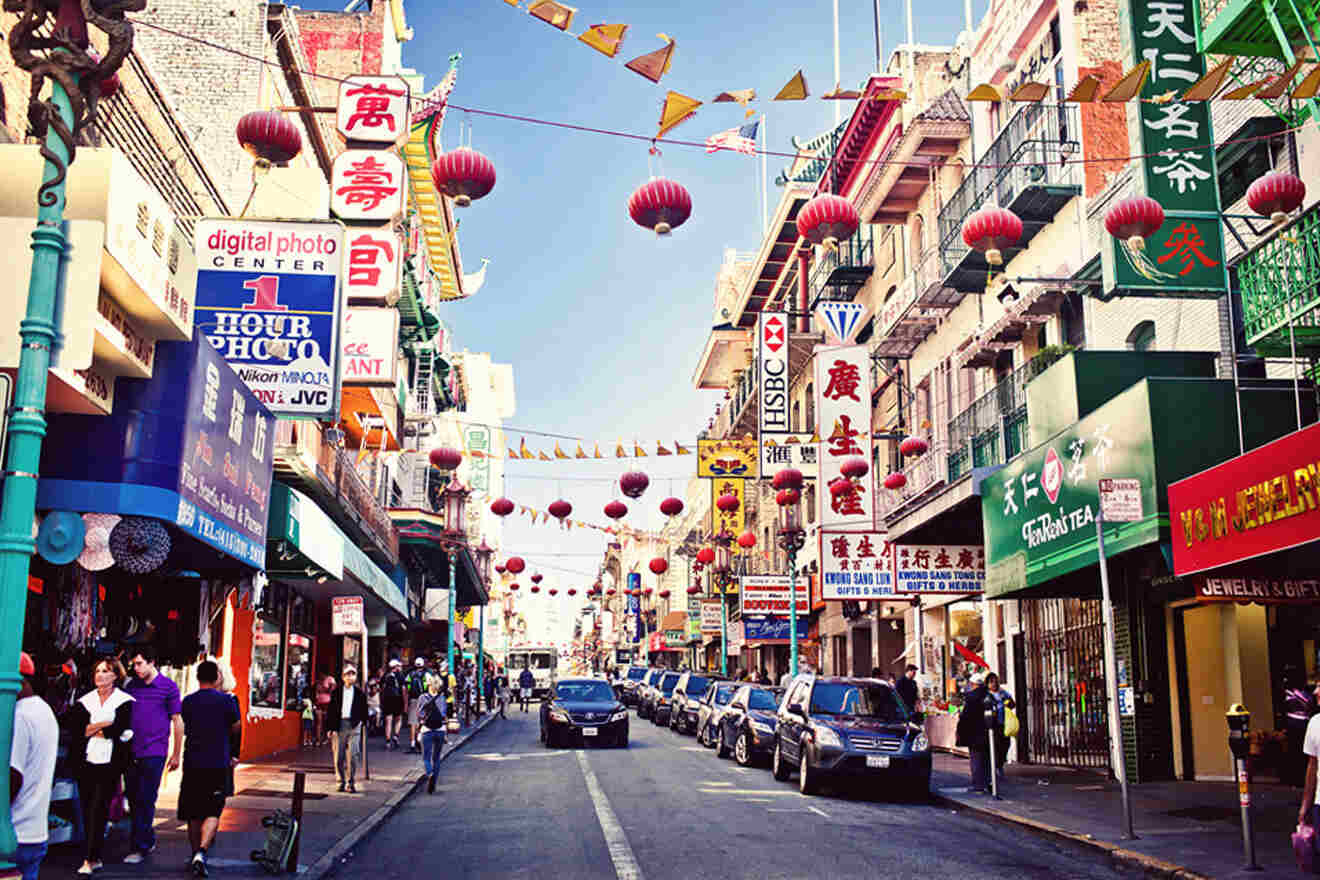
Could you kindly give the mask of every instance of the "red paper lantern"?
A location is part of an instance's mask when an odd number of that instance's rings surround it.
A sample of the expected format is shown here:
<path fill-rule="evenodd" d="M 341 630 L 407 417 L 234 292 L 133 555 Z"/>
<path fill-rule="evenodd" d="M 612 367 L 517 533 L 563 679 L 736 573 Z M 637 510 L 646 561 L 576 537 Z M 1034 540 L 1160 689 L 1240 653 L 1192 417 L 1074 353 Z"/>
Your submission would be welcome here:
<path fill-rule="evenodd" d="M 534 583 L 538 584 L 542 581 L 543 577 L 540 573 L 536 573 L 531 575 L 530 580 Z"/>
<path fill-rule="evenodd" d="M 892 472 L 886 476 L 883 484 L 885 488 L 892 490 L 897 490 L 903 488 L 907 483 L 907 477 L 901 472 Z"/>
<path fill-rule="evenodd" d="M 690 595 L 695 595 L 699 594 L 703 591 L 700 586 L 693 585 L 688 588 L 686 592 Z"/>
<path fill-rule="evenodd" d="M 1020 239 L 1023 232 L 1022 220 L 1010 210 L 993 206 L 987 206 L 969 216 L 964 223 L 962 231 L 962 238 L 969 247 L 985 254 L 986 261 L 992 266 L 1003 265 L 1002 250 L 1014 246 Z"/>
<path fill-rule="evenodd" d="M 800 499 L 800 492 L 795 489 L 786 489 L 779 490 L 776 494 L 776 503 L 781 507 L 789 506 L 797 503 Z"/>
<path fill-rule="evenodd" d="M 521 586 L 516 582 L 514 582 L 509 585 L 509 590 L 515 592 L 519 590 Z"/>
<path fill-rule="evenodd" d="M 919 456 L 925 453 L 928 449 L 928 444 L 924 439 L 914 436 L 910 436 L 901 441 L 899 448 L 902 455 L 907 456 Z"/>
<path fill-rule="evenodd" d="M 837 478 L 829 484 L 829 490 L 832 497 L 840 497 L 851 493 L 855 491 L 855 487 L 850 480 L 842 478 Z"/>
<path fill-rule="evenodd" d="M 858 456 L 847 458 L 841 465 L 840 471 L 843 475 L 851 480 L 859 479 L 867 474 L 869 470 L 869 465 L 865 458 Z"/>
<path fill-rule="evenodd" d="M 616 595 L 616 589 L 611 588 L 606 591 L 607 596 L 611 597 Z"/>
<path fill-rule="evenodd" d="M 552 596 L 553 596 L 557 595 L 558 591 L 556 588 L 549 588 L 548 590 L 548 594 Z"/>
<path fill-rule="evenodd" d="M 704 566 L 712 563 L 715 558 L 715 554 L 713 548 L 707 547 L 703 547 L 696 553 L 696 559 L 698 563 Z"/>
<path fill-rule="evenodd" d="M 506 571 L 506 566 L 502 564 L 496 564 L 495 569 L 497 573 L 503 575 Z"/>
<path fill-rule="evenodd" d="M 653 593 L 653 589 L 648 587 L 641 591 L 645 597 L 650 597 Z"/>
<path fill-rule="evenodd" d="M 1164 222 L 1165 216 L 1164 210 L 1158 202 L 1148 196 L 1134 196 L 1119 201 L 1109 208 L 1104 217 L 1104 225 L 1110 235 L 1136 250 L 1144 249 L 1144 240 L 1157 232 Z"/>
<path fill-rule="evenodd" d="M 785 489 L 800 490 L 803 484 L 803 475 L 800 470 L 793 468 L 785 468 L 778 471 L 774 476 L 772 482 L 773 488 L 777 490 Z"/>
<path fill-rule="evenodd" d="M 683 186 L 674 181 L 663 178 L 653 178 L 632 193 L 628 201 L 628 210 L 632 220 L 639 225 L 652 230 L 659 236 L 667 235 L 689 218 L 692 208 L 691 196 Z"/>
<path fill-rule="evenodd" d="M 660 507 L 662 514 L 671 517 L 679 515 L 684 510 L 684 502 L 675 497 L 668 497 L 661 502 Z"/>
<path fill-rule="evenodd" d="M 540 589 L 538 585 L 534 585 L 530 588 L 530 592 L 534 593 L 539 593 Z"/>
<path fill-rule="evenodd" d="M 1274 171 L 1264 175 L 1251 184 L 1246 194 L 1249 207 L 1256 213 L 1263 216 L 1269 216 L 1275 225 L 1280 225 L 1287 221 L 1287 215 L 1297 210 L 1303 202 L 1306 194 L 1305 183 L 1297 176 L 1286 172 Z"/>
<path fill-rule="evenodd" d="M 515 505 L 511 500 L 505 497 L 501 497 L 492 502 L 490 506 L 491 512 L 500 517 L 505 517 L 513 512 Z"/>
<path fill-rule="evenodd" d="M 667 589 L 659 591 L 658 595 L 660 598 L 667 599 L 671 596 L 671 591 Z"/>
<path fill-rule="evenodd" d="M 429 460 L 431 465 L 445 472 L 451 472 L 457 469 L 462 462 L 463 456 L 459 450 L 447 447 L 438 447 L 430 451 Z"/>
<path fill-rule="evenodd" d="M 822 194 L 811 199 L 799 212 L 796 222 L 798 234 L 817 245 L 822 245 L 831 250 L 836 248 L 839 241 L 853 235 L 859 227 L 860 219 L 854 206 L 846 198 L 831 194 Z"/>
<path fill-rule="evenodd" d="M 607 517 L 617 520 L 626 515 L 627 511 L 627 507 L 621 502 L 617 500 L 613 500 L 604 506 L 604 512 Z"/>
<path fill-rule="evenodd" d="M 737 495 L 730 493 L 718 497 L 716 501 L 716 505 L 719 510 L 724 513 L 732 513 L 738 510 L 740 506 L 740 501 Z"/>
<path fill-rule="evenodd" d="M 737 542 L 740 547 L 746 550 L 755 547 L 757 539 L 754 531 L 748 529 L 738 537 Z"/>
<path fill-rule="evenodd" d="M 298 126 L 283 114 L 275 111 L 252 111 L 242 116 L 236 127 L 236 136 L 241 146 L 260 162 L 283 165 L 299 154 L 302 148 L 302 138 Z"/>
<path fill-rule="evenodd" d="M 575 596 L 578 591 L 574 588 L 570 588 L 566 591 L 568 596 Z"/>
<path fill-rule="evenodd" d="M 645 473 L 638 471 L 631 471 L 623 474 L 620 478 L 620 491 L 628 497 L 636 499 L 641 496 L 649 485 L 649 479 Z"/>
<path fill-rule="evenodd" d="M 662 557 L 657 557 L 650 560 L 648 567 L 652 573 L 658 576 L 664 574 L 668 569 L 668 563 L 666 559 Z"/>
<path fill-rule="evenodd" d="M 505 564 L 508 571 L 513 574 L 518 574 L 525 569 L 525 561 L 520 557 L 509 557 Z"/>
<path fill-rule="evenodd" d="M 562 521 L 572 513 L 572 505 L 565 500 L 560 499 L 551 503 L 548 507 L 548 512 L 558 520 Z"/>
<path fill-rule="evenodd" d="M 496 181 L 496 171 L 489 159 L 477 151 L 463 146 L 438 156 L 431 169 L 432 179 L 437 190 L 454 199 L 456 206 L 467 207 L 474 200 L 484 197 L 492 191 Z"/>

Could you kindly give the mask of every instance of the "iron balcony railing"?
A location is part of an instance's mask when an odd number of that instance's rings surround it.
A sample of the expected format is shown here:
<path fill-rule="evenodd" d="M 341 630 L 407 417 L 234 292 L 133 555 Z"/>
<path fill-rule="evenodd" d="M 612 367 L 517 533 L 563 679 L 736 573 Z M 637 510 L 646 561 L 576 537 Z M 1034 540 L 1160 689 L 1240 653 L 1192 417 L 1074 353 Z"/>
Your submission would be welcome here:
<path fill-rule="evenodd" d="M 1080 118 L 1077 106 L 1030 104 L 1023 107 L 1011 118 L 975 165 L 968 169 L 961 185 L 939 213 L 938 224 L 941 252 L 946 273 L 958 265 L 970 249 L 962 242 L 961 231 L 965 218 L 991 201 L 1006 208 L 1025 190 L 1032 187 L 1078 185 L 1081 179 L 1081 163 L 1067 161 L 1080 147 Z"/>
<path fill-rule="evenodd" d="M 934 443 L 921 457 L 907 458 L 901 471 L 907 479 L 905 486 L 898 490 L 885 489 L 882 484 L 877 487 L 876 503 L 877 517 L 884 519 L 928 490 L 948 480 L 948 448 L 942 443 Z"/>
<path fill-rule="evenodd" d="M 1294 342 L 1300 352 L 1312 353 L 1320 343 L 1320 204 L 1309 209 L 1289 225 L 1242 257 L 1235 266 L 1241 293 L 1246 341 L 1262 355 L 1288 355 Z"/>
<path fill-rule="evenodd" d="M 808 284 L 811 309 L 821 300 L 838 300 L 851 301 L 856 291 L 875 268 L 875 249 L 873 227 L 864 224 L 852 237 L 840 242 L 836 250 L 824 252 L 812 271 Z"/>
<path fill-rule="evenodd" d="M 1028 421 L 1026 385 L 1054 362 L 1055 358 L 1034 358 L 1016 369 L 949 422 L 949 447 L 947 453 L 947 480 L 952 483 L 977 467 L 989 467 L 1006 462 L 1025 450 Z"/>

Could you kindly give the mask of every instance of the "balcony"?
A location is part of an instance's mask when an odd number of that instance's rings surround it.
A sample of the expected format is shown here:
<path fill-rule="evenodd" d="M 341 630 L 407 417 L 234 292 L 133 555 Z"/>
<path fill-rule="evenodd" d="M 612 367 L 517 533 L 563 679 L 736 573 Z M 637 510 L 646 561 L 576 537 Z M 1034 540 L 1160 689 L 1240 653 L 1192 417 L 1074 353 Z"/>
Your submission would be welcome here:
<path fill-rule="evenodd" d="M 879 307 L 875 320 L 873 356 L 907 358 L 912 356 L 916 349 L 936 328 L 948 307 L 928 306 L 921 303 L 928 293 L 932 299 L 941 300 L 938 292 L 943 290 L 941 257 L 938 249 L 933 247 L 927 249 L 891 295 Z"/>
<path fill-rule="evenodd" d="M 310 421 L 279 420 L 276 424 L 274 455 L 274 473 L 279 480 L 308 494 L 374 561 L 391 571 L 399 561 L 399 542 L 398 535 L 388 515 L 356 468 L 351 451 L 331 446 L 325 439 L 320 425 Z"/>
<path fill-rule="evenodd" d="M 942 443 L 935 443 L 921 456 L 907 459 L 901 471 L 908 480 L 901 490 L 878 489 L 876 497 L 876 510 L 878 519 L 885 519 L 925 495 L 928 491 L 944 485 L 949 481 L 949 457 L 947 447 Z"/>
<path fill-rule="evenodd" d="M 873 273 L 875 266 L 875 253 L 873 227 L 865 224 L 852 237 L 840 243 L 836 250 L 824 252 L 813 269 L 809 280 L 810 310 L 814 310 L 820 300 L 851 301 L 858 290 Z"/>
<path fill-rule="evenodd" d="M 950 422 L 948 432 L 949 446 L 946 452 L 948 482 L 952 483 L 969 473 L 973 468 L 990 467 L 1006 462 L 1028 448 L 1028 418 L 1026 385 L 1055 362 L 1055 358 L 1036 358 L 1017 368 Z"/>
<path fill-rule="evenodd" d="M 1262 356 L 1289 356 L 1295 343 L 1296 353 L 1304 358 L 1320 358 L 1320 206 L 1314 206 L 1277 233 L 1255 247 L 1238 262 L 1236 268 L 1241 293 L 1246 341 Z"/>
<path fill-rule="evenodd" d="M 982 253 L 966 247 L 960 234 L 966 217 L 991 202 L 1012 211 L 1023 221 L 1023 235 L 1017 246 L 1004 251 L 1005 264 L 1023 250 L 1069 200 L 1081 193 L 1082 164 L 1066 161 L 1079 151 L 1080 126 L 1078 108 L 1073 105 L 1053 106 L 1029 105 L 1019 110 L 998 135 L 939 214 L 938 226 L 944 283 L 923 293 L 923 306 L 955 306 L 966 293 L 984 290 L 989 267 Z"/>
<path fill-rule="evenodd" d="M 1205 54 L 1230 54 L 1246 56 L 1278 58 L 1290 64 L 1298 57 L 1308 54 L 1305 49 L 1309 47 L 1311 56 L 1315 58 L 1316 42 L 1309 34 L 1320 15 L 1320 3 L 1315 0 L 1298 0 L 1292 3 L 1275 3 L 1268 0 L 1198 0 L 1198 39 L 1200 51 Z"/>

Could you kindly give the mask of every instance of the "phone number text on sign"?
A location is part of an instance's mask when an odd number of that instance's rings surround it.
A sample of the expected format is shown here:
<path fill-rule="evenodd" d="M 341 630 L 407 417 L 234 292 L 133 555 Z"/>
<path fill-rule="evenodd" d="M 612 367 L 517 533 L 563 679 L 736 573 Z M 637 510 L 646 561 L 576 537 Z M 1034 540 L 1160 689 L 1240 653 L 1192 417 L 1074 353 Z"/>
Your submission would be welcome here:
<path fill-rule="evenodd" d="M 895 561 L 895 589 L 901 593 L 978 593 L 984 591 L 985 575 L 985 550 L 980 546 L 946 545 L 903 545 L 894 547 Z"/>
<path fill-rule="evenodd" d="M 826 600 L 856 600 L 865 601 L 894 595 L 892 546 L 883 533 L 869 532 L 856 532 L 842 533 L 821 531 L 820 548 L 822 598 Z"/>

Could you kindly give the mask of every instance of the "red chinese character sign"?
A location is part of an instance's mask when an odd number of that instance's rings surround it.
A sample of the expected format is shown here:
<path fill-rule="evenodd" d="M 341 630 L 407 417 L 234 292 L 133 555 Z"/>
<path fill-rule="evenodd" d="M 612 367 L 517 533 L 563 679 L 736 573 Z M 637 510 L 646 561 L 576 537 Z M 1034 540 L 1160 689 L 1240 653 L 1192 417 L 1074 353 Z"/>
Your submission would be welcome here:
<path fill-rule="evenodd" d="M 895 564 L 894 573 L 894 588 L 902 593 L 978 593 L 983 591 L 985 578 L 985 549 L 981 546 L 945 545 L 898 545 L 893 548 Z"/>
<path fill-rule="evenodd" d="M 331 183 L 331 210 L 340 220 L 389 221 L 402 212 L 405 187 L 404 164 L 396 154 L 388 150 L 346 150 L 333 161 Z"/>
<path fill-rule="evenodd" d="M 893 596 L 895 592 L 893 578 L 893 547 L 882 532 L 826 532 L 821 530 L 819 555 L 823 596 L 824 600 L 845 600 L 866 601 Z"/>
<path fill-rule="evenodd" d="M 396 302 L 401 289 L 403 254 L 402 240 L 393 230 L 392 223 L 376 228 L 365 227 L 348 230 L 345 292 L 350 302 L 369 302 L 379 305 L 391 305 Z"/>
<path fill-rule="evenodd" d="M 818 347 L 815 356 L 815 385 L 817 396 L 819 451 L 819 478 L 821 489 L 817 494 L 821 527 L 868 526 L 873 524 L 874 502 L 874 481 L 869 475 L 853 481 L 842 474 L 842 465 L 847 459 L 860 456 L 869 461 L 871 457 L 871 373 L 868 353 L 864 346 Z M 846 481 L 846 487 L 837 481 Z"/>
<path fill-rule="evenodd" d="M 409 129 L 410 116 L 409 101 L 409 86 L 399 77 L 377 76 L 353 76 L 340 84 L 337 108 L 337 130 L 349 141 L 390 144 L 397 142 Z"/>

